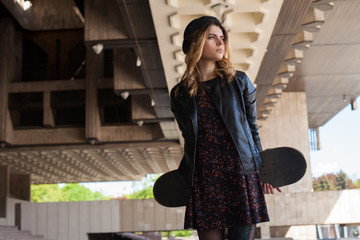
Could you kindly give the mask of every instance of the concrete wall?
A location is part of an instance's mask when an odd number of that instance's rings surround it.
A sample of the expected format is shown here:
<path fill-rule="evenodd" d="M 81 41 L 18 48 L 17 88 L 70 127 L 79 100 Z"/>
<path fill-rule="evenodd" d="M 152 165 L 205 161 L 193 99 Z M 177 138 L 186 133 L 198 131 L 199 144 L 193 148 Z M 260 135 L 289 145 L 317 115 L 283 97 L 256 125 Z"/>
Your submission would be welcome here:
<path fill-rule="evenodd" d="M 271 195 L 266 196 L 269 214 L 271 219 L 270 226 L 286 226 L 305 225 L 328 224 L 339 224 L 341 223 L 356 224 L 360 223 L 360 213 L 359 209 L 360 197 L 360 190 L 357 189 L 353 190 L 331 191 L 292 193 L 287 193 Z"/>
<path fill-rule="evenodd" d="M 308 130 L 308 125 L 306 95 L 304 92 L 284 92 L 274 107 L 269 117 L 262 123 L 262 127 L 260 129 L 260 135 L 263 147 L 262 149 L 286 146 L 295 148 L 302 152 L 307 162 L 308 167 L 304 177 L 299 182 L 283 188 L 283 192 L 309 192 L 313 190 L 310 163 L 310 150 Z"/>
<path fill-rule="evenodd" d="M 152 199 L 146 200 L 119 200 L 84 202 L 42 203 L 21 203 L 21 230 L 29 230 L 33 234 L 42 234 L 46 239 L 63 240 L 83 240 L 87 239 L 87 233 L 125 232 L 134 231 L 175 230 L 183 229 L 184 208 L 166 208 L 161 206 Z M 297 226 L 296 229 L 287 227 L 287 234 L 293 235 L 303 229 L 307 232 L 309 225 L 323 224 L 360 223 L 360 213 L 358 210 L 360 199 L 360 190 L 345 190 L 343 191 L 330 191 L 306 193 L 288 193 L 271 195 L 267 195 L 267 200 L 271 221 L 265 225 L 271 228 L 290 226 Z"/>
<path fill-rule="evenodd" d="M 147 200 L 122 200 L 100 201 L 78 202 L 44 203 L 25 203 L 21 204 L 21 230 L 27 230 L 34 234 L 43 235 L 46 239 L 67 240 L 87 240 L 87 233 L 98 233 L 119 232 L 142 231 L 166 230 L 183 229 L 184 208 L 165 208 L 161 206 L 152 199 Z"/>
<path fill-rule="evenodd" d="M 308 124 L 306 92 L 283 92 L 280 98 L 276 103 L 266 121 L 258 122 L 261 124 L 260 135 L 262 143 L 264 149 L 286 146 L 295 148 L 302 152 L 307 162 L 308 167 L 304 177 L 297 183 L 282 188 L 283 196 L 277 195 L 268 197 L 268 205 L 270 216 L 272 220 L 270 224 L 262 224 L 261 227 L 262 236 L 288 237 L 295 239 L 316 239 L 316 230 L 315 225 L 300 226 L 302 220 L 306 220 L 302 214 L 307 211 L 292 207 L 293 204 L 298 204 L 301 197 L 306 198 L 305 196 L 313 191 L 310 164 L 310 151 L 308 131 Z M 294 197 L 284 198 L 289 192 L 299 192 L 299 195 L 291 195 Z M 277 205 L 288 206 L 282 209 L 274 208 L 273 200 Z M 269 227 L 275 224 L 282 224 L 287 227 Z M 292 226 L 296 222 L 297 226 Z"/>
<path fill-rule="evenodd" d="M 7 199 L 6 218 L 0 218 L 0 225 L 5 226 L 14 226 L 15 224 L 15 210 L 16 204 L 21 203 L 27 203 L 27 201 L 20 200 L 11 198 L 7 198 Z"/>

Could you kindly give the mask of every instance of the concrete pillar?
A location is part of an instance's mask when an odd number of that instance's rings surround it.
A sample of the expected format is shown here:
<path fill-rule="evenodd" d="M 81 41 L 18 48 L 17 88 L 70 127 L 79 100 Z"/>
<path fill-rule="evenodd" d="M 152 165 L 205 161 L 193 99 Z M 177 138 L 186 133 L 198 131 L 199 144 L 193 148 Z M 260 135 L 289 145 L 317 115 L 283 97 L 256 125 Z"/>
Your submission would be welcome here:
<path fill-rule="evenodd" d="M 10 193 L 11 197 L 22 200 L 29 201 L 31 200 L 31 175 L 29 174 L 10 174 Z"/>
<path fill-rule="evenodd" d="M 14 70 L 16 62 L 15 59 L 15 25 L 12 19 L 4 18 L 0 20 L 0 56 L 0 143 L 3 148 L 7 142 L 7 138 L 6 133 L 7 124 L 8 98 L 8 83 L 14 80 Z"/>
<path fill-rule="evenodd" d="M 85 129 L 86 138 L 91 144 L 95 144 L 98 140 L 98 126 L 100 126 L 100 120 L 98 108 L 97 97 L 97 82 L 99 78 L 103 76 L 103 52 L 96 54 L 93 49 L 87 47 L 86 52 L 86 131 Z"/>
<path fill-rule="evenodd" d="M 303 153 L 307 162 L 307 170 L 304 177 L 298 182 L 289 186 L 282 188 L 283 192 L 309 192 L 313 191 L 310 164 L 310 149 L 308 127 L 307 105 L 305 92 L 284 92 L 276 104 L 270 115 L 262 125 L 260 129 L 260 133 L 263 149 L 286 146 L 295 148 Z"/>
<path fill-rule="evenodd" d="M 6 218 L 7 203 L 7 199 L 9 195 L 9 183 L 10 185 L 9 171 L 10 171 L 8 166 L 0 166 L 0 217 L 2 218 Z"/>
<path fill-rule="evenodd" d="M 296 148 L 303 153 L 307 162 L 307 170 L 304 177 L 299 182 L 282 188 L 284 194 L 291 192 L 313 192 L 310 164 L 310 149 L 308 127 L 308 122 L 306 96 L 305 92 L 284 92 L 274 107 L 270 115 L 262 125 L 260 129 L 260 135 L 262 143 L 264 149 L 285 146 Z M 283 237 L 297 239 L 316 239 L 316 229 L 314 225 L 307 226 L 294 226 L 272 227 L 270 230 L 271 237 Z M 276 222 L 275 218 L 280 216 L 270 216 L 270 226 L 272 221 Z M 275 204 L 281 205 L 285 204 L 285 202 L 276 202 Z M 266 229 L 262 229 L 263 232 L 267 231 Z"/>

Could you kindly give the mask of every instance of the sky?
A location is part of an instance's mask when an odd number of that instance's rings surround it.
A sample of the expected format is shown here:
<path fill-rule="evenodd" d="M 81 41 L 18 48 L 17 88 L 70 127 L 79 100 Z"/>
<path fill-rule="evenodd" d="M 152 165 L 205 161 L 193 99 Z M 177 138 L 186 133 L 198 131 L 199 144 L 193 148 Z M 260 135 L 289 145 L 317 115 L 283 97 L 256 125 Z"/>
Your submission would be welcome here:
<path fill-rule="evenodd" d="M 311 170 L 313 177 L 318 177 L 327 173 L 336 173 L 342 170 L 353 180 L 360 179 L 360 109 L 352 111 L 349 105 L 340 112 L 328 122 L 324 126 L 320 127 L 320 138 L 321 150 L 310 152 Z M 133 192 L 133 182 L 127 181 L 129 182 L 86 183 L 84 185 L 93 191 L 97 191 L 102 192 L 105 196 L 118 197 Z"/>
<path fill-rule="evenodd" d="M 310 151 L 311 167 L 313 177 L 318 177 L 325 173 L 337 172 L 342 170 L 353 180 L 360 178 L 360 109 L 352 111 L 349 105 L 340 112 L 322 127 L 320 127 L 320 136 L 321 150 L 317 151 Z"/>

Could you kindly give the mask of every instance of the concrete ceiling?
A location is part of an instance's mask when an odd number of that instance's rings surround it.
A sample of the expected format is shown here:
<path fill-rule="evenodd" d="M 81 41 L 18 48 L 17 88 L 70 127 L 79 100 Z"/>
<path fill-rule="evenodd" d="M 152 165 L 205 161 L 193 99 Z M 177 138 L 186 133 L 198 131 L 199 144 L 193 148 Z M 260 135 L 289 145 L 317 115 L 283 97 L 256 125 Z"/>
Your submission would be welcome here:
<path fill-rule="evenodd" d="M 181 50 L 181 46 L 183 37 L 183 32 L 187 24 L 192 20 L 203 15 L 210 15 L 218 18 L 223 24 L 229 33 L 230 44 L 232 53 L 232 61 L 236 69 L 244 71 L 248 74 L 251 79 L 255 80 L 257 74 L 263 58 L 283 2 L 282 0 L 244 0 L 222 1 L 205 0 L 187 1 L 150 1 L 150 5 L 161 55 L 168 88 L 171 89 L 178 81 L 185 69 L 184 59 L 185 57 Z"/>
<path fill-rule="evenodd" d="M 360 2 L 356 0 L 347 0 L 345 1 L 336 1 L 332 10 L 324 12 L 325 22 L 321 25 L 320 30 L 313 33 L 313 40 L 308 50 L 304 51 L 304 57 L 301 63 L 297 67 L 287 91 L 306 91 L 309 125 L 310 128 L 315 128 L 323 125 L 327 122 L 351 102 L 355 100 L 360 94 L 360 17 L 359 13 L 360 9 Z"/>
<path fill-rule="evenodd" d="M 12 174 L 31 174 L 31 180 L 33 184 L 43 184 L 69 182 L 89 182 L 141 180 L 147 174 L 167 172 L 176 168 L 183 154 L 183 148 L 176 142 L 168 143 L 152 143 L 146 144 L 142 143 L 122 144 L 117 144 L 102 146 L 91 147 L 87 146 L 71 146 L 59 147 L 55 149 L 52 147 L 41 147 L 19 148 L 0 152 L 1 164 L 11 166 Z"/>
<path fill-rule="evenodd" d="M 360 2 L 355 0 L 331 0 L 273 1 L 269 0 L 257 1 L 240 0 L 236 1 L 211 1 L 207 0 L 187 1 L 150 1 L 151 8 L 168 88 L 171 89 L 178 81 L 185 69 L 184 60 L 184 55 L 181 50 L 182 34 L 188 22 L 202 15 L 212 15 L 224 21 L 224 25 L 230 34 L 230 42 L 232 53 L 232 60 L 236 68 L 246 72 L 257 86 L 257 99 L 259 123 L 266 120 L 277 100 L 283 91 L 306 91 L 307 96 L 309 128 L 321 127 L 360 94 L 359 72 L 360 68 L 359 53 L 359 18 Z"/>
<path fill-rule="evenodd" d="M 171 89 L 178 81 L 184 70 L 184 56 L 181 50 L 182 32 L 189 21 L 202 15 L 213 15 L 224 21 L 224 25 L 229 31 L 233 62 L 237 69 L 245 71 L 257 86 L 258 116 L 260 124 L 271 114 L 271 110 L 284 91 L 306 91 L 308 108 L 309 128 L 322 126 L 360 94 L 360 24 L 360 2 L 356 0 L 298 0 L 170 0 L 164 1 L 150 0 L 147 4 L 151 8 L 146 10 L 142 1 L 134 1 L 127 13 L 123 2 L 119 0 L 115 4 L 121 15 L 130 38 L 113 41 L 102 41 L 105 47 L 134 47 L 139 42 L 138 50 L 144 57 L 144 61 L 150 63 L 142 66 L 141 71 L 149 93 L 156 93 L 156 88 L 164 88 Z M 23 147 L 0 150 L 1 163 L 12 167 L 14 172 L 32 174 L 32 183 L 78 182 L 93 181 L 135 180 L 149 173 L 156 173 L 168 171 L 177 167 L 183 152 L 179 142 L 162 142 L 107 144 L 99 146 L 82 145 Z M 170 113 L 169 108 L 168 95 L 162 92 L 153 96 L 157 118 L 168 118 Z M 176 124 L 172 121 L 159 122 L 166 140 L 178 138 Z M 144 26 L 141 22 L 150 22 L 152 17 L 154 28 Z M 11 0 L 1 0 L 5 7 Z M 131 18 L 134 22 L 125 20 L 130 16 L 136 16 Z M 144 39 L 139 39 L 141 34 L 145 35 Z M 74 1 L 78 4 L 84 1 Z M 156 79 L 156 85 L 151 79 Z M 76 24 L 83 25 L 76 20 Z"/>

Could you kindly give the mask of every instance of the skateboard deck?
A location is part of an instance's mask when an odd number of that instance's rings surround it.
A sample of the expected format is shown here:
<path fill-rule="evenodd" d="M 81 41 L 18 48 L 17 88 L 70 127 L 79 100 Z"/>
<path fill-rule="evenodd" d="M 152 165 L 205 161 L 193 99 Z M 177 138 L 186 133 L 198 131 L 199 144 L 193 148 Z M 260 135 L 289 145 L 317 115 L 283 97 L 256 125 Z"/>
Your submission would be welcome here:
<path fill-rule="evenodd" d="M 260 152 L 263 161 L 263 165 L 260 170 L 260 177 L 262 182 L 271 184 L 274 187 L 280 187 L 292 184 L 300 180 L 305 174 L 307 166 L 306 161 L 302 153 L 294 148 L 286 147 L 280 147 L 278 148 L 268 149 Z M 182 176 L 177 170 L 173 170 L 162 175 L 156 181 L 153 188 L 154 199 L 160 204 L 167 207 L 178 207 L 185 206 L 188 200 L 189 189 L 186 187 L 185 182 Z"/>
<path fill-rule="evenodd" d="M 260 178 L 263 183 L 270 183 L 274 188 L 281 187 L 292 184 L 300 180 L 304 175 L 306 171 L 307 166 L 306 161 L 302 153 L 294 148 L 286 147 L 277 147 L 279 148 L 268 149 L 260 152 L 261 157 L 263 160 L 263 164 L 260 170 Z"/>
<path fill-rule="evenodd" d="M 167 207 L 178 207 L 185 206 L 188 200 L 188 193 L 189 189 L 186 187 L 184 179 L 177 169 L 166 173 L 160 176 L 156 181 L 153 187 L 153 194 L 156 201 L 160 204 Z"/>

